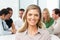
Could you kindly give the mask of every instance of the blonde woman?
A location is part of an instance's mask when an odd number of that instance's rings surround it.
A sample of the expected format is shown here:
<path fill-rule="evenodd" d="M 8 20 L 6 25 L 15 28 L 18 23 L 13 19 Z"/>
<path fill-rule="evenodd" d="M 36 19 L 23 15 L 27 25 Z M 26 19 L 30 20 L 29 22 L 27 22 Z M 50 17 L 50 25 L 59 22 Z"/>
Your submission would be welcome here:
<path fill-rule="evenodd" d="M 24 25 L 17 31 L 19 32 L 16 36 L 16 40 L 50 40 L 50 36 L 48 31 L 44 29 L 44 26 L 42 22 L 41 21 L 41 10 L 39 6 L 35 5 L 29 5 L 26 10 L 24 14 L 23 15 L 23 21 L 25 22 Z"/>
<path fill-rule="evenodd" d="M 54 20 L 50 17 L 49 10 L 46 8 L 44 8 L 43 11 L 43 22 L 45 23 L 46 27 L 47 28 L 51 27 L 54 22 Z"/>

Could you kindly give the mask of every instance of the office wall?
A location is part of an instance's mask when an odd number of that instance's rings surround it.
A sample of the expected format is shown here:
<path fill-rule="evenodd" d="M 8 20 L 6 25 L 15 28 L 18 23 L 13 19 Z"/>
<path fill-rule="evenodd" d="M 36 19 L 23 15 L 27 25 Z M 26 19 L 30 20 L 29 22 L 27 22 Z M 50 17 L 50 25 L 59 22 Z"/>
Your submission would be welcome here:
<path fill-rule="evenodd" d="M 51 17 L 52 17 L 52 10 L 55 8 L 59 8 L 59 0 L 47 0 L 47 8 L 49 9 Z"/>
<path fill-rule="evenodd" d="M 50 12 L 51 18 L 52 16 L 52 10 L 55 8 L 59 8 L 59 0 L 46 0 L 42 1 L 44 0 L 39 0 L 39 5 L 43 11 L 44 8 L 48 8 Z"/>
<path fill-rule="evenodd" d="M 39 5 L 41 9 L 42 10 L 47 7 L 47 0 L 39 0 Z"/>
<path fill-rule="evenodd" d="M 13 13 L 12 18 L 14 21 L 18 18 L 18 14 L 19 6 L 19 0 L 0 0 L 0 10 L 3 8 L 11 7 L 13 9 Z"/>
<path fill-rule="evenodd" d="M 20 0 L 20 8 L 22 8 L 26 9 L 27 6 L 31 4 L 36 4 L 37 6 L 37 0 Z"/>
<path fill-rule="evenodd" d="M 22 1 L 24 0 L 0 0 L 0 9 L 8 7 L 11 7 L 13 10 L 13 14 L 12 18 L 15 22 L 16 19 L 18 19 L 19 7 L 19 5 L 21 9 L 22 8 L 26 9 L 27 6 L 31 4 L 36 4 L 37 6 L 37 1 L 38 1 L 38 4 L 43 11 L 44 8 L 48 8 L 50 12 L 51 17 L 52 15 L 52 10 L 55 8 L 59 8 L 59 0 L 43 0 L 45 1 L 41 0 L 26 0 Z M 20 3 L 18 2 L 20 1 Z"/>
<path fill-rule="evenodd" d="M 20 1 L 20 8 L 22 8 L 26 9 L 27 6 L 31 4 L 36 4 L 37 5 L 38 4 L 41 8 L 42 9 L 46 7 L 47 7 L 47 0 L 42 1 L 44 0 L 23 0 L 25 1 L 21 0 Z M 38 3 L 37 4 L 37 2 L 38 2 Z"/>

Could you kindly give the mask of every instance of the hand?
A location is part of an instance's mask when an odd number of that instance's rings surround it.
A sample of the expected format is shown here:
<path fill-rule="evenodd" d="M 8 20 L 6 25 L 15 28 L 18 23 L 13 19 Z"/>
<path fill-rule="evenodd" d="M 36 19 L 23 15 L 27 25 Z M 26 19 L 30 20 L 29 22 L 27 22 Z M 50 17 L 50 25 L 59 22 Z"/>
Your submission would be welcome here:
<path fill-rule="evenodd" d="M 16 33 L 16 29 L 12 29 L 11 31 L 13 35 L 14 34 Z"/>

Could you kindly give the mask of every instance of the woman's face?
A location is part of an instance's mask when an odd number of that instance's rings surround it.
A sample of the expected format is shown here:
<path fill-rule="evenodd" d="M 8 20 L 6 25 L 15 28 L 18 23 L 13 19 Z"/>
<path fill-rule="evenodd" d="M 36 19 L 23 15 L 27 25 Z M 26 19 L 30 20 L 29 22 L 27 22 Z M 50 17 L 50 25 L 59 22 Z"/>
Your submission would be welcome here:
<path fill-rule="evenodd" d="M 48 16 L 48 12 L 47 11 L 43 11 L 43 18 L 47 18 Z"/>
<path fill-rule="evenodd" d="M 34 9 L 30 10 L 27 12 L 27 19 L 28 25 L 32 25 L 32 26 L 36 25 L 39 19 L 39 14 L 38 10 Z"/>
<path fill-rule="evenodd" d="M 10 14 L 8 14 L 5 16 L 5 20 L 9 20 L 10 16 Z"/>
<path fill-rule="evenodd" d="M 9 11 L 10 15 L 10 17 L 12 17 L 13 11 Z"/>

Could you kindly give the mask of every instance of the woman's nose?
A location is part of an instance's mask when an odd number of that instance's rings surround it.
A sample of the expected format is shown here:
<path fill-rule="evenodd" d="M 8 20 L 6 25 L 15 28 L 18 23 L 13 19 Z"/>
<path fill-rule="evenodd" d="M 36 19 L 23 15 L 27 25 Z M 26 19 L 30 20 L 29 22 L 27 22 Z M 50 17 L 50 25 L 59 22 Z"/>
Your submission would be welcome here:
<path fill-rule="evenodd" d="M 35 19 L 35 16 L 33 14 L 31 18 L 34 19 Z"/>

